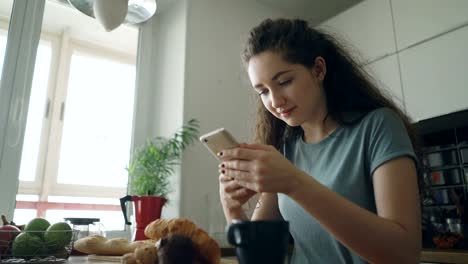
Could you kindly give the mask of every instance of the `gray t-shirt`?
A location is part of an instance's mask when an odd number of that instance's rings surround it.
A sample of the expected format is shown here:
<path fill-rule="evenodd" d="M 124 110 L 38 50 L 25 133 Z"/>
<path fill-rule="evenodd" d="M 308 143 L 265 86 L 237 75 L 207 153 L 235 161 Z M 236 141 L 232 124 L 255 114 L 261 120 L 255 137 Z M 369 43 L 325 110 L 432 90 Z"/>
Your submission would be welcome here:
<path fill-rule="evenodd" d="M 345 198 L 370 211 L 376 213 L 372 176 L 374 170 L 387 161 L 402 156 L 408 156 L 417 160 L 403 122 L 395 112 L 387 108 L 380 108 L 369 113 L 355 125 L 338 127 L 332 134 L 316 144 L 306 143 L 300 138 L 286 142 L 282 150 L 283 154 L 300 169 L 312 176 L 319 182 Z M 363 259 L 340 243 L 319 224 L 312 215 L 308 213 L 293 200 L 284 194 L 278 194 L 279 209 L 284 219 L 290 222 L 290 230 L 295 242 L 292 264 L 318 263 L 366 263 Z"/>

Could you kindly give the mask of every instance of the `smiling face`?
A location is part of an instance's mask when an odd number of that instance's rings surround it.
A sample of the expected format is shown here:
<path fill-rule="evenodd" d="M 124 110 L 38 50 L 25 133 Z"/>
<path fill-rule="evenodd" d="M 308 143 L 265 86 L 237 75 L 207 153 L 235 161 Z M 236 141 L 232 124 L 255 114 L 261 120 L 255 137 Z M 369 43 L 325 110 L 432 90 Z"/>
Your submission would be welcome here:
<path fill-rule="evenodd" d="M 252 85 L 260 97 L 267 110 L 276 117 L 284 121 L 290 126 L 301 126 L 309 122 L 314 123 L 318 121 L 322 121 L 327 112 L 325 96 L 322 83 L 326 72 L 325 61 L 320 57 L 316 58 L 314 67 L 308 68 L 300 64 L 292 64 L 284 60 L 279 53 L 270 51 L 265 51 L 251 58 L 248 64 L 248 74 Z"/>

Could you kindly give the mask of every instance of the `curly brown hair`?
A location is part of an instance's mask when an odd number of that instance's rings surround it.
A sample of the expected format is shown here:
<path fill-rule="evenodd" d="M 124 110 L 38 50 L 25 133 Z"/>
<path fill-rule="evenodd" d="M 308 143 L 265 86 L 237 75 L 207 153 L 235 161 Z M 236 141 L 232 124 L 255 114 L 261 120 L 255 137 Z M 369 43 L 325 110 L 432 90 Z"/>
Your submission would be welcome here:
<path fill-rule="evenodd" d="M 308 68 L 313 67 L 318 56 L 324 57 L 327 67 L 327 73 L 323 81 L 325 95 L 328 108 L 328 112 L 323 122 L 330 116 L 341 125 L 352 125 L 358 122 L 368 113 L 378 108 L 386 107 L 396 112 L 403 121 L 418 159 L 422 156 L 418 138 L 411 124 L 410 119 L 393 101 L 390 96 L 379 90 L 368 73 L 364 71 L 342 46 L 330 35 L 308 26 L 306 21 L 298 19 L 279 19 L 273 20 L 267 19 L 251 30 L 242 57 L 245 67 L 251 58 L 263 52 L 268 51 L 278 52 L 288 63 L 300 64 Z M 257 111 L 255 135 L 255 142 L 272 145 L 279 149 L 288 138 L 303 135 L 302 127 L 291 127 L 270 113 L 263 105 L 260 98 L 257 98 Z M 359 117 L 354 119 L 345 118 L 346 113 L 359 113 Z"/>

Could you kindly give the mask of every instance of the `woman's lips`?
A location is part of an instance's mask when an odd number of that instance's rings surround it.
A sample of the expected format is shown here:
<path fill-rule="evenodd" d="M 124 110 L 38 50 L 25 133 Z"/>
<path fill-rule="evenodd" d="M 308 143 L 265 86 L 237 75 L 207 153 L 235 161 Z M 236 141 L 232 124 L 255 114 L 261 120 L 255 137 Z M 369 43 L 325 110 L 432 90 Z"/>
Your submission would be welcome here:
<path fill-rule="evenodd" d="M 280 113 L 282 117 L 286 117 L 290 116 L 291 112 L 297 107 L 292 107 L 294 108 L 291 108 L 287 110 Z"/>

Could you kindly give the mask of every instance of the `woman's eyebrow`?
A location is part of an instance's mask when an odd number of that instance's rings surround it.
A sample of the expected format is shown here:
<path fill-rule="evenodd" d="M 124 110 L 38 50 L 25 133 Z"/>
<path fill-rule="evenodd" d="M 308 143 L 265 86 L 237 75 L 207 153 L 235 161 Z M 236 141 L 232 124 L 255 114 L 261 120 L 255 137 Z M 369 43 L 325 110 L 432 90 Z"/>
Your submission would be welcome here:
<path fill-rule="evenodd" d="M 274 75 L 273 76 L 271 79 L 273 81 L 274 81 L 280 77 L 281 75 L 292 71 L 293 70 L 283 70 L 285 71 L 280 71 L 278 72 Z M 257 84 L 253 87 L 256 88 L 261 88 L 263 86 L 260 82 L 259 84 Z"/>
<path fill-rule="evenodd" d="M 271 79 L 273 81 L 274 81 L 280 76 L 283 74 L 293 71 L 291 70 L 283 70 L 285 71 L 280 71 L 275 74 Z"/>

